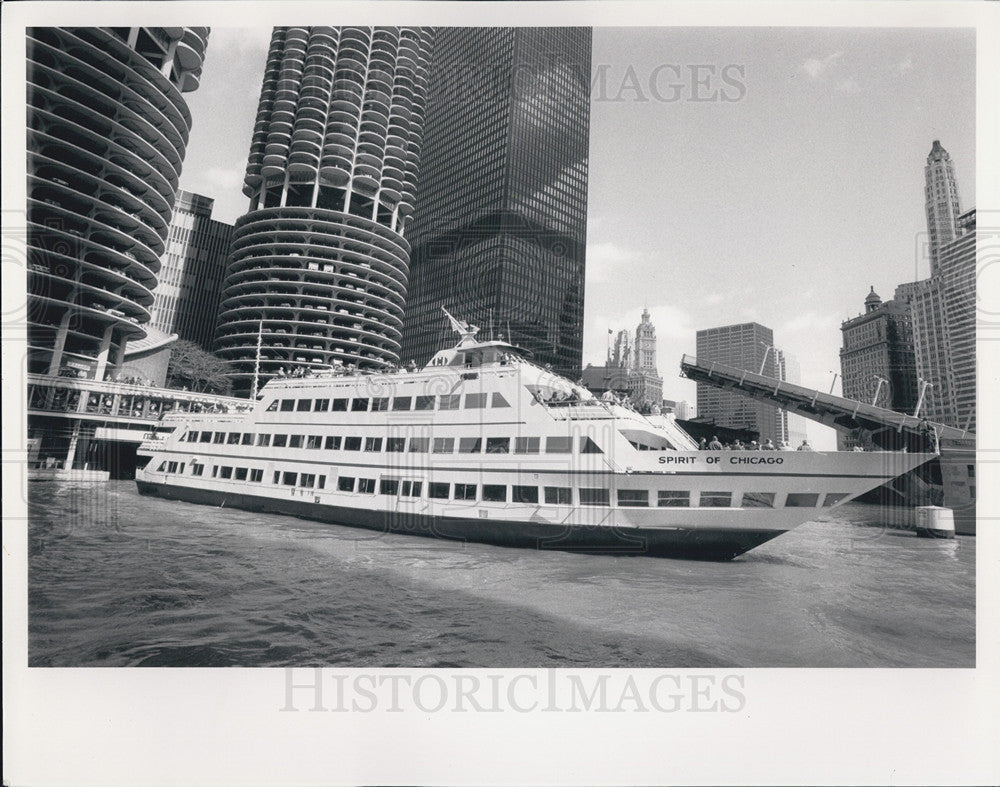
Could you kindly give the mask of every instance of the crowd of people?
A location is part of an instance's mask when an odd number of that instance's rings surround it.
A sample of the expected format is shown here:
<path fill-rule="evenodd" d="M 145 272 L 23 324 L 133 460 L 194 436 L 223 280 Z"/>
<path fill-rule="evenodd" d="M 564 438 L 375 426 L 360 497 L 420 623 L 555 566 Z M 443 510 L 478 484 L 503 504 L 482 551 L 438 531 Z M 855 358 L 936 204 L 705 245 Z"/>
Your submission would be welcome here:
<path fill-rule="evenodd" d="M 785 441 L 775 444 L 773 440 L 768 437 L 762 444 L 755 440 L 744 443 L 738 438 L 731 443 L 722 443 L 717 436 L 713 435 L 712 440 L 708 441 L 702 437 L 699 444 L 699 450 L 715 450 L 722 451 L 726 450 L 749 451 L 789 451 L 793 450 L 789 442 Z M 801 444 L 794 450 L 801 451 L 810 451 L 814 450 L 807 440 L 803 440 Z"/>

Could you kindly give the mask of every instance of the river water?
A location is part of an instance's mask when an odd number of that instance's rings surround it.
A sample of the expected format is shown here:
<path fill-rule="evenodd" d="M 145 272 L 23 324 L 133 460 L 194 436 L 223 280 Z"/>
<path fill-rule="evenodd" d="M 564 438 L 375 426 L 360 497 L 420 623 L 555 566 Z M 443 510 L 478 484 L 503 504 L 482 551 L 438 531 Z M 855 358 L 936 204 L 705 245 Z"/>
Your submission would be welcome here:
<path fill-rule="evenodd" d="M 882 526 L 887 514 L 878 507 L 851 503 L 727 563 L 540 552 L 369 532 L 282 516 L 259 514 L 139 496 L 131 480 L 105 484 L 31 483 L 29 491 L 29 665 L 34 666 L 245 666 L 572 667 L 972 667 L 975 663 L 975 537 L 938 541 Z"/>

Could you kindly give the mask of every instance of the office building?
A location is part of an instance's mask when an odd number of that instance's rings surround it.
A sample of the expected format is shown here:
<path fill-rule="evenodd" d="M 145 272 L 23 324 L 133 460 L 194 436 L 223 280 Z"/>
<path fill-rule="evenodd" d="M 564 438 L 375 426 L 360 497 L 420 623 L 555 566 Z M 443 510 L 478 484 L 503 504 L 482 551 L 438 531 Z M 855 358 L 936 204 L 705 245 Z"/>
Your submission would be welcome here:
<path fill-rule="evenodd" d="M 272 34 L 243 189 L 250 201 L 249 212 L 235 223 L 215 345 L 217 354 L 231 362 L 235 390 L 246 393 L 283 367 L 322 367 L 339 362 L 375 369 L 398 364 L 410 247 L 404 238 L 412 211 L 420 149 L 429 58 L 434 35 L 428 27 L 279 27 Z M 258 364 L 258 334 L 262 348 Z"/>
<path fill-rule="evenodd" d="M 913 338 L 913 329 L 908 304 L 901 299 L 883 302 L 872 286 L 864 302 L 865 313 L 841 323 L 843 345 L 840 352 L 842 393 L 844 397 L 902 412 L 913 413 L 917 399 L 917 374 Z"/>
<path fill-rule="evenodd" d="M 77 376 L 101 381 L 116 375 L 125 357 L 127 342 L 144 339 L 191 124 L 191 115 L 182 94 L 197 89 L 208 37 L 208 28 L 157 28 L 153 27 L 77 28 L 44 27 L 27 30 L 27 204 L 26 208 L 28 372 Z"/>
<path fill-rule="evenodd" d="M 778 376 L 778 361 L 773 350 L 773 330 L 757 323 L 745 323 L 697 331 L 696 337 L 697 359 L 701 363 L 715 361 L 759 374 L 763 365 L 763 375 L 774 377 Z M 699 420 L 725 427 L 756 432 L 762 441 L 769 438 L 775 441 L 781 440 L 782 429 L 780 413 L 778 408 L 731 391 L 700 383 L 697 386 L 697 408 Z"/>
<path fill-rule="evenodd" d="M 929 245 L 930 268 L 931 276 L 937 275 L 939 262 L 942 249 L 956 238 L 958 231 L 958 221 L 960 213 L 958 188 L 953 163 L 950 156 L 937 139 L 934 141 L 925 166 L 925 207 Z"/>
<path fill-rule="evenodd" d="M 947 329 L 952 392 L 957 427 L 972 431 L 976 430 L 976 226 L 976 211 L 974 207 L 959 217 L 957 237 L 942 248 L 938 267 L 941 279 L 941 295 Z"/>
<path fill-rule="evenodd" d="M 177 195 L 154 297 L 150 326 L 166 334 L 176 334 L 178 338 L 196 343 L 207 351 L 211 351 L 228 252 L 233 226 L 211 218 L 214 200 L 200 195 L 180 190 Z"/>
<path fill-rule="evenodd" d="M 591 29 L 587 28 L 493 28 L 443 28 L 436 30 L 434 59 L 413 226 L 409 236 L 413 247 L 403 341 L 403 357 L 423 362 L 452 337 L 441 307 L 482 327 L 485 335 L 502 333 L 511 341 L 534 352 L 535 360 L 575 379 L 581 374 L 590 100 Z"/>
<path fill-rule="evenodd" d="M 949 358 L 949 340 L 944 308 L 941 278 L 936 276 L 929 279 L 897 285 L 894 300 L 905 302 L 908 306 L 912 326 L 917 384 L 917 398 L 921 403 L 920 414 L 929 420 L 956 427 L 958 419 L 954 404 L 952 373 Z"/>

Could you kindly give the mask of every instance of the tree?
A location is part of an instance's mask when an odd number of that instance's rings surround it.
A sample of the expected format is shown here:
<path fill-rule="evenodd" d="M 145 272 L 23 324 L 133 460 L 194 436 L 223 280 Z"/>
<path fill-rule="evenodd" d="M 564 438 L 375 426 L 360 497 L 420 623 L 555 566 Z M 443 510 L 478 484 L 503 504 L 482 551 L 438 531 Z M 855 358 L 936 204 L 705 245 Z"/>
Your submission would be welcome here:
<path fill-rule="evenodd" d="M 179 340 L 173 345 L 168 365 L 166 385 L 172 388 L 187 388 L 192 391 L 228 395 L 232 393 L 232 383 L 227 375 L 228 369 L 226 362 L 205 351 L 195 343 L 184 340 Z"/>

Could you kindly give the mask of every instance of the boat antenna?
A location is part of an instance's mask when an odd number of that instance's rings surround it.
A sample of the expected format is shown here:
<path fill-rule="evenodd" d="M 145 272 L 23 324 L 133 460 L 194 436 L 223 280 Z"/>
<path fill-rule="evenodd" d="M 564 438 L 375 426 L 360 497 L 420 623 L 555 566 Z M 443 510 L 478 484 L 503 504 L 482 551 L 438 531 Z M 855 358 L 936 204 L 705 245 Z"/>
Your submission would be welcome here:
<path fill-rule="evenodd" d="M 450 322 L 453 329 L 460 335 L 462 343 L 469 341 L 475 341 L 475 337 L 479 329 L 478 327 L 467 322 L 455 318 L 442 306 L 442 310 Z"/>

